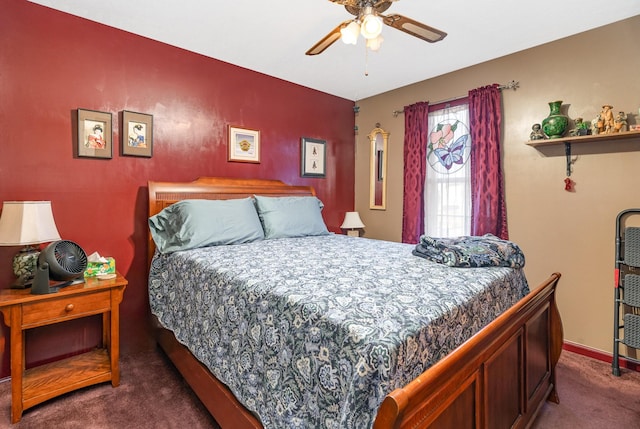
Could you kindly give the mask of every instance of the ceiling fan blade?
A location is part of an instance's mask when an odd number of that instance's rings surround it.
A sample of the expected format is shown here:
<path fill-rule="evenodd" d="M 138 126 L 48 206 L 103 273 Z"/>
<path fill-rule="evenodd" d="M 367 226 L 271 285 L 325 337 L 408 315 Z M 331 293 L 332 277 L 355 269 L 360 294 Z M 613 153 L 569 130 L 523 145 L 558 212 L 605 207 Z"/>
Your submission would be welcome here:
<path fill-rule="evenodd" d="M 385 16 L 379 15 L 383 18 L 383 22 L 387 25 L 431 43 L 437 42 L 443 39 L 447 36 L 447 33 L 432 27 L 426 25 L 401 15 L 395 14 Z"/>
<path fill-rule="evenodd" d="M 353 20 L 347 20 L 342 23 L 335 28 L 329 33 L 325 36 L 306 52 L 306 55 L 317 55 L 321 53 L 325 50 L 340 38 L 341 34 L 340 30 L 345 26 L 349 24 Z"/>

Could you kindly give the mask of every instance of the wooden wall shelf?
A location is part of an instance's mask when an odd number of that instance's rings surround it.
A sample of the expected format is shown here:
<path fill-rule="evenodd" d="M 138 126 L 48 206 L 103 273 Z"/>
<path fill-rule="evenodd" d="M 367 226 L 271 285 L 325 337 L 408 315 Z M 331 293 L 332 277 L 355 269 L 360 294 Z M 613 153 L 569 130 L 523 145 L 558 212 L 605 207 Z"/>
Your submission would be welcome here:
<path fill-rule="evenodd" d="M 628 131 L 626 132 L 594 135 L 565 137 L 552 139 L 534 140 L 527 141 L 526 144 L 534 147 L 538 147 L 556 145 L 567 143 L 574 144 L 601 141 L 608 141 L 626 139 L 630 139 L 636 137 L 640 137 L 640 131 Z"/>

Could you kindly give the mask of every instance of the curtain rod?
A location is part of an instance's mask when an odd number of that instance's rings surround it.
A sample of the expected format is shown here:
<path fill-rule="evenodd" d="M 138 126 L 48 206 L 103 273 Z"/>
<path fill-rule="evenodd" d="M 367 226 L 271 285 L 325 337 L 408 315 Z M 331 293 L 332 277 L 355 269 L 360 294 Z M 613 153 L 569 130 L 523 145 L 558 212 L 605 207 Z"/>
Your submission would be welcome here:
<path fill-rule="evenodd" d="M 519 86 L 519 81 L 512 80 L 506 84 L 497 86 L 499 90 L 510 89 L 516 90 Z M 463 96 L 458 96 L 443 100 L 435 102 L 429 104 L 435 105 L 453 101 L 463 98 L 467 97 L 469 95 L 461 95 Z M 404 114 L 404 110 L 394 110 L 392 113 L 395 118 L 400 114 Z"/>

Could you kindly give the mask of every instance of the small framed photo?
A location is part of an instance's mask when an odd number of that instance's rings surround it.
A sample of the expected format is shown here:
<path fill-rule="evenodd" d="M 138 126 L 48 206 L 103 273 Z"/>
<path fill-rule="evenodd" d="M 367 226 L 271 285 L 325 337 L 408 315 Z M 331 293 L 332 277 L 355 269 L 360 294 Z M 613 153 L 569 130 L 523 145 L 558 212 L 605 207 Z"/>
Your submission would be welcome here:
<path fill-rule="evenodd" d="M 260 163 L 260 131 L 241 128 L 229 125 L 228 157 L 228 161 L 255 163 Z"/>
<path fill-rule="evenodd" d="M 123 111 L 122 122 L 121 155 L 128 156 L 152 157 L 153 151 L 153 115 L 127 111 Z"/>
<path fill-rule="evenodd" d="M 112 116 L 110 112 L 104 112 L 82 109 L 77 110 L 78 118 L 77 116 L 78 132 L 77 136 L 78 146 L 78 157 L 84 157 L 111 159 L 113 150 L 112 139 Z"/>
<path fill-rule="evenodd" d="M 301 140 L 301 177 L 318 177 L 323 178 L 326 174 L 326 141 L 312 138 L 303 137 Z"/>

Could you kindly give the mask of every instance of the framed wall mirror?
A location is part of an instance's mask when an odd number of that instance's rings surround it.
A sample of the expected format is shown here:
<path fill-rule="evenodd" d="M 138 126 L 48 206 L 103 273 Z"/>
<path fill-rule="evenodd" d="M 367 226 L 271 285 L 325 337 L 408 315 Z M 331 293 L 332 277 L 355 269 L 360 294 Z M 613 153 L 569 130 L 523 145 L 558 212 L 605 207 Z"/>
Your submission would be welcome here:
<path fill-rule="evenodd" d="M 386 210 L 386 187 L 387 165 L 387 150 L 389 133 L 380 128 L 378 123 L 369 135 L 370 145 L 370 209 L 382 210 Z"/>

